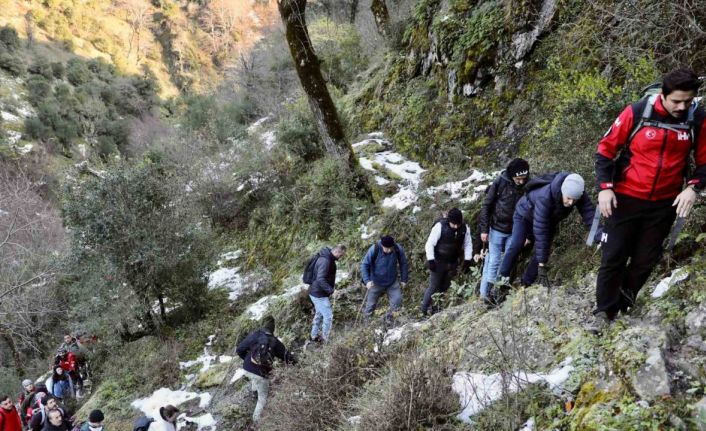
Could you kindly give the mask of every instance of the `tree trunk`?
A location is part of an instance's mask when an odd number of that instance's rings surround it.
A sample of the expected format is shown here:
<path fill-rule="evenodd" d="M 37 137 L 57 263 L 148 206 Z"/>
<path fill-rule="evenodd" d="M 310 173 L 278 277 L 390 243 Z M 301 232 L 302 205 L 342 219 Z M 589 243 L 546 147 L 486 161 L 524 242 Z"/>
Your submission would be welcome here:
<path fill-rule="evenodd" d="M 383 36 L 388 36 L 389 16 L 389 12 L 386 5 L 385 0 L 372 0 L 371 9 L 372 14 L 373 14 L 378 32 Z"/>
<path fill-rule="evenodd" d="M 349 17 L 351 26 L 352 25 L 356 23 L 355 22 L 357 16 L 357 12 L 359 1 L 360 0 L 350 0 L 350 17 Z"/>
<path fill-rule="evenodd" d="M 320 62 L 315 53 L 308 32 L 305 19 L 306 0 L 278 0 L 278 8 L 285 27 L 285 34 L 300 82 L 307 96 L 308 102 L 326 150 L 330 155 L 347 160 L 353 170 L 357 165 L 350 143 L 346 139 L 337 111 L 326 85 L 320 69 Z"/>
<path fill-rule="evenodd" d="M 1 336 L 9 348 L 12 354 L 15 365 L 15 369 L 18 376 L 22 377 L 24 374 L 24 370 L 21 359 L 20 354 L 14 340 L 11 335 L 4 331 L 3 331 Z"/>

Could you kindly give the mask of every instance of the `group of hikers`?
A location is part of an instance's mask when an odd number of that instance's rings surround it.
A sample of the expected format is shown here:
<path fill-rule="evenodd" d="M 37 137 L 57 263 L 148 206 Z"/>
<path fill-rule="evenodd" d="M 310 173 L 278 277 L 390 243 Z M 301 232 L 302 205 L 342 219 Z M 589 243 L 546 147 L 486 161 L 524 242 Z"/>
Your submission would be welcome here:
<path fill-rule="evenodd" d="M 567 171 L 531 176 L 529 162 L 519 158 L 512 160 L 487 189 L 478 220 L 479 244 L 474 245 L 470 228 L 459 209 L 452 208 L 432 226 L 424 248 L 429 280 L 420 304 L 420 314 L 425 317 L 439 311 L 434 295 L 446 292 L 459 271 L 468 272 L 474 263 L 483 265 L 479 296 L 490 307 L 498 305 L 512 287 L 511 276 L 523 250 L 533 251 L 519 284 L 527 287 L 536 282 L 549 288 L 549 260 L 557 226 L 576 209 L 589 232 L 587 244 L 600 243 L 602 256 L 596 284 L 596 306 L 587 330 L 599 335 L 617 316 L 633 307 L 638 293 L 661 258 L 665 239 L 678 233 L 671 225 L 682 226 L 706 183 L 706 134 L 700 133 L 706 121 L 706 112 L 694 101 L 701 82 L 693 70 L 681 68 L 664 75 L 659 92 L 626 107 L 600 141 L 595 156 L 595 169 L 598 203 L 597 208 L 587 193 L 584 178 L 579 174 Z M 82 383 L 76 340 L 68 334 L 58 352 L 52 374 L 52 388 L 26 380 L 19 408 L 8 396 L 0 397 L 0 431 L 102 430 L 103 415 L 98 409 L 90 413 L 89 420 L 78 428 L 72 428 L 73 420 L 61 403 Z M 363 320 L 370 321 L 380 297 L 387 294 L 390 306 L 384 318 L 389 324 L 400 309 L 403 293 L 409 280 L 409 263 L 403 247 L 390 235 L 384 235 L 370 246 L 360 264 L 361 278 L 366 291 L 363 307 Z M 260 328 L 247 335 L 238 345 L 236 350 L 257 400 L 252 420 L 259 422 L 269 392 L 269 379 L 275 359 L 294 365 L 297 359 L 275 335 L 275 319 L 268 315 Z M 347 254 L 346 245 L 339 244 L 333 247 L 324 247 L 307 263 L 303 276 L 315 313 L 310 335 L 310 342 L 324 343 L 329 340 L 333 319 L 331 297 L 335 291 L 337 262 Z M 161 408 L 158 420 L 146 418 L 137 430 L 175 430 L 179 409 L 170 405 Z"/>
<path fill-rule="evenodd" d="M 22 391 L 17 400 L 17 404 L 13 404 L 11 396 L 6 395 L 0 396 L 0 431 L 56 431 L 60 430 L 95 431 L 102 431 L 103 414 L 99 409 L 90 413 L 88 421 L 74 425 L 75 420 L 71 412 L 65 405 L 69 400 L 77 396 L 83 388 L 83 383 L 88 374 L 87 352 L 78 337 L 66 334 L 55 356 L 51 371 L 51 377 L 45 381 L 36 383 L 29 379 L 25 379 L 22 383 Z"/>
<path fill-rule="evenodd" d="M 473 264 L 483 262 L 479 298 L 489 306 L 497 306 L 512 287 L 511 276 L 523 249 L 532 249 L 532 256 L 518 283 L 526 287 L 536 282 L 549 287 L 549 261 L 552 243 L 558 226 L 576 207 L 589 233 L 587 244 L 600 243 L 602 258 L 596 286 L 596 306 L 586 330 L 599 335 L 621 312 L 626 313 L 634 304 L 638 293 L 661 258 L 665 238 L 678 233 L 671 225 L 682 226 L 706 183 L 706 134 L 700 134 L 706 120 L 706 113 L 695 100 L 700 84 L 699 77 L 689 68 L 679 68 L 664 75 L 658 93 L 646 96 L 625 108 L 599 142 L 595 157 L 595 171 L 598 200 L 597 209 L 586 191 L 584 178 L 576 173 L 564 171 L 531 177 L 529 162 L 519 158 L 512 160 L 487 189 L 478 221 L 482 247 L 474 247 L 470 229 L 459 209 L 453 208 L 433 225 L 425 246 L 426 262 L 430 275 L 420 306 L 421 315 L 427 316 L 438 311 L 433 295 L 446 292 L 459 270 L 468 271 Z M 389 322 L 402 303 L 402 294 L 409 279 L 409 264 L 403 247 L 389 235 L 384 235 L 367 250 L 360 266 L 366 297 L 364 301 L 364 319 L 370 320 L 380 296 L 387 294 L 390 305 L 384 319 Z M 310 337 L 311 342 L 326 342 L 330 335 L 334 315 L 330 299 L 335 290 L 337 262 L 347 254 L 345 245 L 324 247 L 307 264 L 303 278 L 315 311 Z M 290 364 L 297 362 L 294 357 L 274 335 L 274 319 L 267 316 L 264 327 L 248 335 L 237 347 L 237 353 L 244 361 L 244 368 L 258 397 L 253 420 L 258 421 L 267 398 L 272 361 L 276 358 Z"/>

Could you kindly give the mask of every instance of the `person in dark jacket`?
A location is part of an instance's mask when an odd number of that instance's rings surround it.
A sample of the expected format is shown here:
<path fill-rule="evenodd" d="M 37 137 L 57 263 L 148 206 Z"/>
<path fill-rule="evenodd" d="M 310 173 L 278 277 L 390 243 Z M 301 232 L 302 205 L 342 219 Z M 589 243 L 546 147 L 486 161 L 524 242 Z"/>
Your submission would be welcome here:
<path fill-rule="evenodd" d="M 10 396 L 4 395 L 0 395 L 0 431 L 22 431 L 22 422 L 19 414 Z"/>
<path fill-rule="evenodd" d="M 427 265 L 430 271 L 429 286 L 425 291 L 421 306 L 421 314 L 427 317 L 432 301 L 432 296 L 436 293 L 442 293 L 448 291 L 452 278 L 456 275 L 459 262 L 463 259 L 463 270 L 467 271 L 471 266 L 474 255 L 470 229 L 463 221 L 462 212 L 456 208 L 451 208 L 445 217 L 436 222 L 432 228 L 425 246 Z"/>
<path fill-rule="evenodd" d="M 523 196 L 524 186 L 529 176 L 529 166 L 528 162 L 517 157 L 509 163 L 506 169 L 499 177 L 495 179 L 488 189 L 480 212 L 479 228 L 482 242 L 488 244 L 488 254 L 485 259 L 479 297 L 486 302 L 490 301 L 490 288 L 495 282 L 506 244 L 512 233 L 513 217 L 517 202 Z"/>
<path fill-rule="evenodd" d="M 47 421 L 48 412 L 52 410 L 57 410 L 61 411 L 62 415 L 68 423 L 70 415 L 67 411 L 66 408 L 59 404 L 58 399 L 52 395 L 47 395 L 38 400 L 38 404 L 34 410 L 33 415 L 29 422 L 30 428 L 33 431 L 41 431 L 45 425 Z"/>
<path fill-rule="evenodd" d="M 368 250 L 361 264 L 362 279 L 367 289 L 367 297 L 364 315 L 367 320 L 371 317 L 376 307 L 378 299 L 382 294 L 387 293 L 390 305 L 386 318 L 388 322 L 393 320 L 393 313 L 399 310 L 402 300 L 402 290 L 407 284 L 409 275 L 407 258 L 403 247 L 394 241 L 393 237 L 388 235 L 382 237 L 380 241 L 372 245 Z"/>
<path fill-rule="evenodd" d="M 100 410 L 96 409 L 91 411 L 87 421 L 81 425 L 79 431 L 106 431 L 103 425 L 104 419 L 104 413 Z"/>
<path fill-rule="evenodd" d="M 309 288 L 309 296 L 315 308 L 315 315 L 310 336 L 313 341 L 322 342 L 326 342 L 329 338 L 333 317 L 333 312 L 329 298 L 334 293 L 337 267 L 335 262 L 342 258 L 346 252 L 346 246 L 339 244 L 332 249 L 326 246 L 320 250 L 315 263 L 314 275 L 314 280 Z"/>
<path fill-rule="evenodd" d="M 263 345 L 266 345 L 271 359 L 277 358 L 288 364 L 296 364 L 296 359 L 292 353 L 288 351 L 282 342 L 274 336 L 275 326 L 275 321 L 272 316 L 268 316 L 264 319 L 262 328 L 255 330 L 239 343 L 236 349 L 238 356 L 244 361 L 243 366 L 244 374 L 250 379 L 252 391 L 257 393 L 257 404 L 253 414 L 253 421 L 258 422 L 267 400 L 269 389 L 269 375 L 272 368 L 271 364 L 266 364 L 260 363 L 252 356 L 262 357 L 261 349 Z"/>
<path fill-rule="evenodd" d="M 62 411 L 58 409 L 54 409 L 47 412 L 47 419 L 42 431 L 71 431 L 71 424 L 66 421 Z"/>
<path fill-rule="evenodd" d="M 497 285 L 509 285 L 509 277 L 524 244 L 528 237 L 533 236 L 535 241 L 533 254 L 530 262 L 521 279 L 521 283 L 526 286 L 533 284 L 538 277 L 541 284 L 548 286 L 547 263 L 555 230 L 559 223 L 567 217 L 572 211 L 575 206 L 580 213 L 585 226 L 590 229 L 595 212 L 595 207 L 585 190 L 584 180 L 580 175 L 568 172 L 556 173 L 550 183 L 530 191 L 519 200 L 514 213 L 512 234 L 499 270 L 500 279 Z"/>
<path fill-rule="evenodd" d="M 19 404 L 20 404 L 19 411 L 22 423 L 24 427 L 27 427 L 29 418 L 27 416 L 27 412 L 31 405 L 35 394 L 36 388 L 33 382 L 29 379 L 22 380 L 22 385 L 23 391 L 21 397 L 20 395 Z"/>
<path fill-rule="evenodd" d="M 595 167 L 598 190 L 598 203 L 601 213 L 606 220 L 602 244 L 602 259 L 597 278 L 595 319 L 587 329 L 598 334 L 620 311 L 625 312 L 633 305 L 638 293 L 661 258 L 663 244 L 676 217 L 684 218 L 690 213 L 699 193 L 706 185 L 706 111 L 693 101 L 701 84 L 697 75 L 691 69 L 676 69 L 664 77 L 660 94 L 644 99 L 625 108 L 598 144 Z M 687 177 L 689 158 L 693 152 L 696 169 Z"/>

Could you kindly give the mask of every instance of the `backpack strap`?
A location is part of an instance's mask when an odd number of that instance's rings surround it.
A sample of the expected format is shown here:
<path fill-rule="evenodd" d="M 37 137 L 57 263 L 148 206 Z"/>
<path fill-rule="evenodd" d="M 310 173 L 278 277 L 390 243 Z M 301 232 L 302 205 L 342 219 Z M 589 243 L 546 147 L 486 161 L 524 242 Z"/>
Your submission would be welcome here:
<path fill-rule="evenodd" d="M 651 120 L 652 114 L 654 110 L 654 106 L 659 95 L 657 94 L 648 98 L 640 116 L 640 120 L 634 125 L 626 143 L 628 150 L 632 141 L 638 132 L 644 127 L 653 127 L 670 130 L 678 133 L 686 131 L 689 132 L 689 137 L 692 147 L 695 147 L 696 142 L 695 123 L 695 113 L 698 108 L 698 103 L 693 103 L 689 109 L 686 123 L 676 124 L 666 123 L 661 121 Z M 632 105 L 637 107 L 638 105 Z"/>

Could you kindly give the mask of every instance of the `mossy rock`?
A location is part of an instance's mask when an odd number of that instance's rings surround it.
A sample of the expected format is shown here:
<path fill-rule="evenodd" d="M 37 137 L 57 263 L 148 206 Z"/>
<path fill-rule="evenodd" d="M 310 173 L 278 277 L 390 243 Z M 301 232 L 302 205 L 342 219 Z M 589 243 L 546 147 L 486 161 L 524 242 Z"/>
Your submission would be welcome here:
<path fill-rule="evenodd" d="M 199 373 L 194 383 L 194 386 L 202 390 L 219 386 L 224 383 L 225 380 L 231 367 L 231 363 L 223 363 L 212 366 L 204 372 Z"/>

